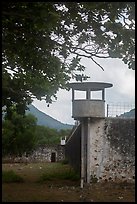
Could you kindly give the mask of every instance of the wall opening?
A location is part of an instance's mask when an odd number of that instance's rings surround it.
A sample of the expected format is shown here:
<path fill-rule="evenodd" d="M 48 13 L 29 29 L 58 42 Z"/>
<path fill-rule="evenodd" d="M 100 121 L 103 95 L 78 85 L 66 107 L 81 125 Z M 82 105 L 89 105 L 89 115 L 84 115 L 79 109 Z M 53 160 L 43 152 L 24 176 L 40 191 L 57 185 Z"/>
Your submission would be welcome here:
<path fill-rule="evenodd" d="M 84 99 L 86 99 L 86 92 L 84 91 L 76 91 L 75 89 L 75 100 Z"/>
<path fill-rule="evenodd" d="M 102 100 L 102 91 L 92 91 L 91 96 L 92 99 L 95 100 Z"/>
<path fill-rule="evenodd" d="M 57 153 L 53 152 L 51 154 L 51 162 L 56 162 L 56 154 Z"/>

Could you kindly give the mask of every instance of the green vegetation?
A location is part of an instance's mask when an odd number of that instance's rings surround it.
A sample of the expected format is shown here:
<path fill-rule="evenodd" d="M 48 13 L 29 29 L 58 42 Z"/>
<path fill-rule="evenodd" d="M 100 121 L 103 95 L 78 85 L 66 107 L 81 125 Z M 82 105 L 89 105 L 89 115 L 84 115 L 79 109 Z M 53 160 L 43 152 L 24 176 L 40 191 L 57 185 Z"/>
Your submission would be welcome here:
<path fill-rule="evenodd" d="M 2 171 L 2 182 L 6 183 L 19 182 L 23 182 L 23 178 L 15 173 L 13 170 L 8 170 L 10 171 Z"/>
<path fill-rule="evenodd" d="M 62 136 L 63 137 L 68 136 L 71 130 L 62 130 L 58 131 L 55 129 L 42 126 L 36 125 L 36 119 L 33 115 L 29 114 L 24 116 L 19 114 L 13 109 L 11 112 L 11 116 L 8 120 L 7 115 L 5 115 L 5 119 L 3 120 L 2 129 L 2 156 L 11 155 L 20 156 L 24 153 L 30 154 L 29 153 L 40 145 L 49 144 L 49 145 L 54 144 L 60 144 L 60 140 Z"/>
<path fill-rule="evenodd" d="M 68 159 L 64 159 L 64 160 L 60 162 L 63 164 L 68 164 L 69 163 Z"/>
<path fill-rule="evenodd" d="M 68 164 L 62 164 L 61 162 L 58 162 L 54 163 L 40 163 L 28 164 L 25 168 L 21 168 L 19 176 L 18 173 L 19 164 L 17 167 L 13 165 L 13 170 L 10 166 L 10 171 L 8 167 L 4 168 L 6 169 L 3 168 L 2 175 L 2 181 L 5 182 L 20 182 L 25 180 L 25 181 L 29 180 L 29 176 L 34 182 L 38 183 L 37 182 L 43 183 L 46 181 L 64 180 L 77 181 L 81 178 L 80 177 L 78 173 L 74 171 L 74 169 Z M 24 175 L 28 175 L 28 177 L 24 177 Z M 37 177 L 34 180 L 33 179 L 33 177 Z M 40 166 L 41 168 L 41 169 L 39 168 Z M 30 168 L 31 166 L 31 170 Z M 30 176 L 29 175 L 30 173 Z"/>
<path fill-rule="evenodd" d="M 68 165 L 65 165 L 58 163 L 54 166 L 54 168 L 49 171 L 47 171 L 41 175 L 40 180 L 39 178 L 39 182 L 44 182 L 48 180 L 54 180 L 58 179 L 65 180 L 78 181 L 80 178 L 79 174 L 76 172 L 75 172 L 73 168 Z"/>
<path fill-rule="evenodd" d="M 48 144 L 60 144 L 60 141 L 61 137 L 68 136 L 71 130 L 62 130 L 58 131 L 55 129 L 42 126 L 36 126 L 36 131 L 35 135 L 36 134 L 38 138 L 37 144 L 39 145 Z"/>
<path fill-rule="evenodd" d="M 24 152 L 30 151 L 34 148 L 36 144 L 47 143 L 51 144 L 59 142 L 60 136 L 53 130 L 36 127 L 36 122 L 34 116 L 25 116 L 25 111 L 30 103 L 31 104 L 34 98 L 40 100 L 44 99 L 48 104 L 52 103 L 53 99 L 57 99 L 56 95 L 58 90 L 61 88 L 69 89 L 68 84 L 71 78 L 76 79 L 76 81 L 86 80 L 88 76 L 83 75 L 85 68 L 81 63 L 81 58 L 84 57 L 91 59 L 101 70 L 105 70 L 96 60 L 100 58 L 119 58 L 131 69 L 135 70 L 135 2 L 9 2 L 3 1 L 2 4 L 2 107 L 5 107 L 6 115 L 6 121 L 3 122 L 2 134 L 3 155 L 8 154 L 21 154 Z"/>
<path fill-rule="evenodd" d="M 13 110 L 10 120 L 5 117 L 5 120 L 3 120 L 2 129 L 2 154 L 3 156 L 11 154 L 14 155 L 21 155 L 25 152 L 29 153 L 32 149 L 34 149 L 37 143 L 37 138 L 35 133 L 36 123 L 36 118 L 32 115 L 30 114 L 26 116 L 21 116 L 23 115 L 18 114 L 14 111 Z"/>
<path fill-rule="evenodd" d="M 69 89 L 67 85 L 71 78 L 78 80 L 85 80 L 88 78 L 84 74 L 85 67 L 81 63 L 81 58 L 84 57 L 88 58 L 104 71 L 104 68 L 96 60 L 100 58 L 119 58 L 131 69 L 135 70 L 135 2 L 11 2 L 3 1 L 2 4 L 2 94 L 2 106 L 6 107 L 8 114 L 10 107 L 15 103 L 18 114 L 25 114 L 25 109 L 27 105 L 31 103 L 35 97 L 39 100 L 44 99 L 47 103 L 51 103 L 56 96 L 57 91 L 61 88 Z"/>
<path fill-rule="evenodd" d="M 47 174 L 43 174 L 40 179 L 40 182 L 43 182 L 49 180 L 61 179 L 68 180 L 76 181 L 80 179 L 78 175 L 73 171 L 71 169 L 71 171 L 60 173 L 61 172 Z"/>
<path fill-rule="evenodd" d="M 18 168 L 21 167 L 19 174 L 25 181 L 22 183 L 2 183 L 2 202 L 60 202 L 105 202 L 135 202 L 135 184 L 129 183 L 121 183 L 107 182 L 103 183 L 101 182 L 93 183 L 87 187 L 86 184 L 83 190 L 80 187 L 80 180 L 76 181 L 59 179 L 55 179 L 50 181 L 37 182 L 42 174 L 45 174 L 54 170 L 55 173 L 62 171 L 66 172 L 67 167 L 69 169 L 69 165 L 61 165 L 61 163 L 32 163 L 27 165 L 23 164 L 17 164 L 19 165 L 13 164 L 12 166 L 8 164 L 2 164 L 3 171 L 8 171 L 12 169 L 14 172 L 18 172 Z M 123 199 L 119 199 L 119 197 L 123 197 Z M 42 166 L 42 169 L 38 168 Z"/>

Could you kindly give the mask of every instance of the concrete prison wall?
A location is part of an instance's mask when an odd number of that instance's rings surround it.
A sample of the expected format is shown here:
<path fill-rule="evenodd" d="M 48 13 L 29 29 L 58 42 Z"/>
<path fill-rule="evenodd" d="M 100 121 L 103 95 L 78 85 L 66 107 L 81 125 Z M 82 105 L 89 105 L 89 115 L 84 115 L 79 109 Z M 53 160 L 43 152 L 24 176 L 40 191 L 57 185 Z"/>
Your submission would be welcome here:
<path fill-rule="evenodd" d="M 109 181 L 122 182 L 120 181 L 134 182 L 135 176 L 135 119 L 112 118 L 108 118 L 102 119 L 91 118 L 89 127 L 90 131 L 90 152 L 88 156 L 88 161 L 90 162 L 89 167 L 90 165 L 90 172 L 88 172 L 91 178 L 95 178 L 99 181 Z M 79 171 L 80 169 L 80 154 L 81 156 L 80 143 L 81 133 L 79 129 L 79 135 L 77 131 L 71 138 L 68 144 L 66 144 L 66 149 L 65 151 L 70 160 L 72 165 L 76 168 L 77 163 Z"/>
<path fill-rule="evenodd" d="M 67 141 L 65 147 L 65 157 L 73 167 L 76 171 L 80 172 L 80 160 L 81 154 L 80 156 L 81 140 L 81 125 L 80 125 L 76 127 L 75 126 L 74 132 L 71 133 L 73 134 L 71 134 L 69 139 Z"/>

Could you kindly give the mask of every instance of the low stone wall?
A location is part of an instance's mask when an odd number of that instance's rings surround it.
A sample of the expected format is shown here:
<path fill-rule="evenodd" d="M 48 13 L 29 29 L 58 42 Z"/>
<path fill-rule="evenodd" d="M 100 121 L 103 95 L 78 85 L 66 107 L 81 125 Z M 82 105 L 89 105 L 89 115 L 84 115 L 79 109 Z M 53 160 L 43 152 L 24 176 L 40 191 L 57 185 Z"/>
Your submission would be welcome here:
<path fill-rule="evenodd" d="M 65 159 L 64 150 L 64 146 L 60 145 L 55 145 L 51 146 L 47 145 L 45 145 L 40 147 L 32 153 L 29 157 L 30 157 L 31 161 L 37 161 L 44 162 L 46 161 L 51 162 L 52 153 L 56 154 L 55 155 L 55 161 L 61 161 Z"/>
<path fill-rule="evenodd" d="M 11 157 L 3 158 L 3 162 L 12 162 L 23 163 L 21 162 L 25 163 L 38 162 L 49 162 L 53 161 L 52 156 L 53 153 L 54 155 L 54 161 L 59 162 L 57 161 L 61 161 L 65 159 L 64 146 L 60 145 L 42 145 L 44 146 L 40 146 L 34 151 L 30 154 L 28 155 L 25 154 L 20 157 Z"/>

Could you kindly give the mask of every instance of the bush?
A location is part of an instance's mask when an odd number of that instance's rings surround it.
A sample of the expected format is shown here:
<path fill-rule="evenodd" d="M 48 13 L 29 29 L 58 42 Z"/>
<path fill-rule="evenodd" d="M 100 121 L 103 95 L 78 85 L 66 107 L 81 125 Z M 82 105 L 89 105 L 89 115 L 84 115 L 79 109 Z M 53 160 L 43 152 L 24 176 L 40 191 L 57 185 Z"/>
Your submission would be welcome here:
<path fill-rule="evenodd" d="M 2 171 L 2 182 L 8 183 L 17 182 L 23 182 L 23 178 L 15 173 L 13 170 L 9 170 L 11 171 Z"/>
<path fill-rule="evenodd" d="M 67 159 L 65 159 L 61 161 L 61 164 L 65 164 L 64 165 L 69 163 Z"/>
<path fill-rule="evenodd" d="M 20 156 L 26 152 L 28 153 L 35 148 L 35 147 L 37 143 L 37 137 L 35 133 L 36 123 L 36 118 L 30 114 L 31 115 L 24 116 L 14 113 L 11 120 L 5 119 L 2 124 L 2 156 L 13 155 L 18 155 Z"/>
<path fill-rule="evenodd" d="M 49 173 L 45 173 L 41 176 L 39 181 L 42 182 L 49 180 L 59 179 L 63 180 L 67 180 L 76 181 L 80 179 L 79 175 L 71 168 L 70 169 L 66 169 L 63 171 L 54 171 Z"/>

